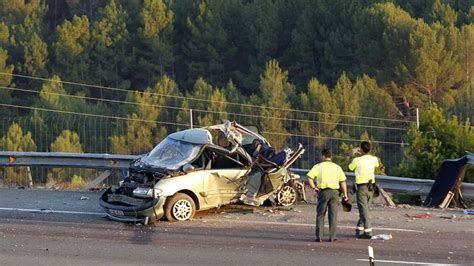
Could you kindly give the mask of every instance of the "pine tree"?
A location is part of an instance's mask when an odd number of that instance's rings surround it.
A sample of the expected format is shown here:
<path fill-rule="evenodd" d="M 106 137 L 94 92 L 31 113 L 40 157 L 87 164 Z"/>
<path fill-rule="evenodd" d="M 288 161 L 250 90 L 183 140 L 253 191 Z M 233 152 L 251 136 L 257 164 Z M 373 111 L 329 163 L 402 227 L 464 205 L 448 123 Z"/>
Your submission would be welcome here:
<path fill-rule="evenodd" d="M 186 18 L 186 26 L 190 34 L 189 38 L 183 47 L 183 54 L 187 61 L 185 82 L 189 85 L 199 77 L 204 76 L 213 84 L 222 85 L 226 81 L 222 79 L 226 74 L 223 63 L 223 56 L 226 52 L 226 33 L 222 25 L 222 21 L 220 16 L 222 1 L 216 1 L 204 0 L 193 3 L 197 6 L 197 14 Z"/>
<path fill-rule="evenodd" d="M 9 57 L 8 52 L 5 48 L 8 46 L 9 38 L 9 29 L 4 23 L 0 23 L 0 72 L 5 74 L 0 74 L 0 87 L 7 87 L 11 85 L 12 79 L 11 75 L 14 69 L 14 65 L 8 64 L 7 61 Z M 11 91 L 6 88 L 0 88 L 0 95 L 1 103 L 8 104 L 12 104 Z M 13 113 L 13 110 L 6 111 L 6 110 L 2 112 L 4 116 L 9 116 Z"/>
<path fill-rule="evenodd" d="M 36 151 L 36 145 L 32 138 L 31 132 L 24 134 L 22 128 L 16 123 L 12 123 L 8 130 L 7 134 L 0 139 L 0 150 L 7 151 L 15 151 L 19 152 Z M 27 170 L 27 167 L 18 167 L 14 168 L 10 167 L 4 170 L 5 175 L 4 182 L 5 184 L 12 185 L 25 186 L 29 184 L 28 176 L 32 174 Z"/>
<path fill-rule="evenodd" d="M 346 115 L 355 116 L 359 115 L 360 110 L 359 109 L 359 99 L 356 97 L 358 96 L 353 89 L 353 86 L 351 81 L 344 71 L 338 79 L 333 91 L 334 97 L 336 101 L 341 114 Z"/>
<path fill-rule="evenodd" d="M 54 186 L 54 187 L 58 186 L 66 188 L 71 187 L 75 188 L 79 188 L 77 183 L 85 183 L 80 175 L 81 171 L 77 169 L 56 168 L 48 171 L 48 177 L 47 186 L 50 187 Z M 63 130 L 59 136 L 51 143 L 50 148 L 51 152 L 83 153 L 84 152 L 81 144 L 79 135 L 76 132 L 68 130 Z M 72 182 L 74 178 L 76 182 Z"/>
<path fill-rule="evenodd" d="M 429 23 L 436 22 L 438 22 L 445 26 L 452 26 L 456 23 L 457 19 L 457 13 L 449 4 L 445 4 L 440 0 L 434 0 L 432 5 L 427 11 L 426 21 Z"/>
<path fill-rule="evenodd" d="M 127 26 L 128 14 L 116 0 L 111 0 L 104 8 L 99 11 L 100 19 L 92 24 L 91 41 L 92 48 L 90 53 L 91 59 L 94 63 L 94 68 L 95 78 L 98 84 L 103 85 L 121 88 L 129 88 L 130 82 L 127 78 L 130 74 L 131 59 L 127 51 L 130 42 L 130 38 Z M 99 97 L 116 98 L 116 95 L 106 91 L 101 90 Z"/>
<path fill-rule="evenodd" d="M 163 76 L 157 83 L 154 88 L 147 88 L 143 93 L 137 91 L 129 94 L 127 101 L 131 101 L 138 104 L 128 110 L 131 114 L 126 115 L 130 119 L 127 123 L 127 131 L 126 136 L 115 135 L 110 138 L 113 153 L 128 154 L 141 154 L 150 151 L 158 142 L 166 136 L 167 130 L 163 126 L 158 127 L 159 122 L 158 119 L 162 111 L 162 105 L 167 101 L 166 97 L 160 95 L 172 95 L 177 89 L 176 84 L 168 76 Z"/>
<path fill-rule="evenodd" d="M 57 39 L 53 46 L 55 58 L 55 66 L 56 72 L 61 74 L 67 81 L 76 81 L 87 82 L 92 74 L 89 69 L 91 64 L 88 52 L 90 51 L 90 27 L 88 18 L 85 15 L 80 17 L 75 15 L 72 19 L 72 21 L 66 20 L 56 28 Z"/>
<path fill-rule="evenodd" d="M 419 23 L 417 28 L 410 34 L 409 45 L 410 45 L 409 62 L 406 73 L 408 81 L 425 94 L 429 105 L 433 104 L 437 100 L 441 98 L 445 92 L 462 79 L 462 73 L 461 66 L 458 62 L 457 51 L 453 51 L 457 48 L 457 41 L 459 38 L 459 34 L 458 30 L 452 27 L 447 29 L 443 28 L 440 24 L 436 23 L 431 26 L 421 23 Z"/>
<path fill-rule="evenodd" d="M 411 145 L 405 148 L 403 162 L 400 164 L 399 173 L 404 176 L 419 178 L 430 178 L 435 177 L 437 170 L 445 158 L 457 158 L 464 155 L 465 151 L 474 149 L 474 131 L 469 122 L 461 123 L 456 116 L 447 117 L 443 115 L 443 110 L 434 105 L 432 108 L 421 113 L 419 130 L 413 127 L 407 132 L 406 137 Z"/>
<path fill-rule="evenodd" d="M 16 10 L 22 15 L 17 15 L 20 23 L 12 25 L 12 36 L 10 44 L 13 53 L 18 61 L 16 68 L 21 72 L 28 75 L 39 76 L 46 76 L 47 74 L 46 64 L 48 57 L 48 46 L 42 37 L 45 31 L 45 27 L 43 19 L 47 9 L 46 3 L 37 0 L 21 7 L 19 5 Z M 31 84 L 31 82 L 24 82 L 27 84 Z"/>
<path fill-rule="evenodd" d="M 294 86 L 288 82 L 288 72 L 281 69 L 277 60 L 271 60 L 266 64 L 266 68 L 260 78 L 260 89 L 262 100 L 262 108 L 261 113 L 263 117 L 261 120 L 260 125 L 270 143 L 271 144 L 280 149 L 285 145 L 288 133 L 285 127 L 286 125 L 285 120 L 289 115 L 287 111 L 281 109 L 290 109 L 290 105 L 288 101 L 288 95 L 294 90 Z"/>
<path fill-rule="evenodd" d="M 309 122 L 299 122 L 299 129 L 303 134 L 317 137 L 318 144 L 322 145 L 324 142 L 324 137 L 329 135 L 331 131 L 336 128 L 339 117 L 339 111 L 336 100 L 326 85 L 322 84 L 316 79 L 312 78 L 308 84 L 308 93 L 304 92 L 300 94 L 300 108 L 305 111 L 318 112 L 316 115 L 317 120 Z"/>
<path fill-rule="evenodd" d="M 167 74 L 173 74 L 173 65 L 174 61 L 172 37 L 174 13 L 170 8 L 170 4 L 162 0 L 145 0 L 142 10 L 140 14 L 142 27 L 138 29 L 138 33 L 139 43 L 136 52 L 138 62 L 134 71 L 137 75 L 133 76 L 135 80 L 138 80 L 139 84 L 144 84 L 148 85 L 154 83 L 158 77 Z"/>
<path fill-rule="evenodd" d="M 302 87 L 308 82 L 309 78 L 317 75 L 321 81 L 332 86 L 343 70 L 347 71 L 351 74 L 360 70 L 357 68 L 359 58 L 356 55 L 356 33 L 358 29 L 357 16 L 361 13 L 362 7 L 361 1 L 351 0 L 353 1 L 343 0 L 332 1 L 320 0 L 314 1 L 304 1 L 301 14 L 298 18 L 297 25 L 292 33 L 292 39 L 291 46 L 287 53 L 286 58 L 292 61 L 290 71 L 295 74 L 293 79 L 297 86 Z"/>
<path fill-rule="evenodd" d="M 37 104 L 39 107 L 58 110 L 65 111 L 71 111 L 86 112 L 92 110 L 86 103 L 84 98 L 79 94 L 78 97 L 67 97 L 72 95 L 66 91 L 64 87 L 60 77 L 55 74 L 50 80 L 45 82 L 42 86 Z"/>

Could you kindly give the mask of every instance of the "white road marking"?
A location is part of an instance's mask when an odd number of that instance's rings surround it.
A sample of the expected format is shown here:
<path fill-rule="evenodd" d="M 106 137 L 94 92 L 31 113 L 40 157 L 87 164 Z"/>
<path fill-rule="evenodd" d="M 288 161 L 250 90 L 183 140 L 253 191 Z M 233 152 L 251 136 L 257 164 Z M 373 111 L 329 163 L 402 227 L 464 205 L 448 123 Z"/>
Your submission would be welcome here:
<path fill-rule="evenodd" d="M 47 209 L 34 209 L 14 208 L 6 208 L 0 207 L 0 210 L 7 211 L 15 211 L 24 212 L 43 213 L 48 213 L 67 214 L 75 214 L 94 215 L 105 215 L 105 213 L 101 212 L 92 212 L 72 211 L 66 211 Z"/>
<path fill-rule="evenodd" d="M 0 207 L 0 210 L 7 211 L 31 212 L 36 213 L 46 213 L 65 214 L 88 215 L 98 215 L 102 216 L 106 214 L 103 212 L 94 212 L 72 211 L 63 210 L 41 209 L 35 209 L 13 208 L 6 208 Z M 231 220 L 205 219 L 209 221 L 226 222 L 242 223 L 253 224 L 281 225 L 290 226 L 298 226 L 315 227 L 315 224 L 304 223 L 282 222 L 261 221 L 251 220 Z M 373 227 L 374 229 L 379 230 L 394 231 L 405 232 L 420 233 L 424 233 L 424 231 L 415 230 L 409 229 L 393 228 L 385 227 Z M 338 225 L 338 228 L 354 229 L 354 226 L 342 225 Z M 328 227 L 327 223 L 325 226 Z"/>
<path fill-rule="evenodd" d="M 266 221 L 242 220 L 223 220 L 211 219 L 207 219 L 205 220 L 212 221 L 221 221 L 230 222 L 241 223 L 262 224 L 279 225 L 300 226 L 315 227 L 315 224 L 300 223 L 284 222 L 270 222 Z M 373 227 L 373 229 L 391 231 L 409 232 L 418 233 L 424 233 L 424 231 L 415 230 L 409 229 L 394 228 L 382 227 Z M 353 229 L 356 227 L 352 226 L 342 225 L 338 225 L 338 228 L 344 228 Z M 325 226 L 328 227 L 327 223 Z"/>
<path fill-rule="evenodd" d="M 458 265 L 456 264 L 441 264 L 437 263 L 421 262 L 402 261 L 386 260 L 374 260 L 375 263 L 384 263 L 401 264 L 420 265 L 434 265 L 438 266 L 445 265 Z M 356 261 L 370 262 L 369 261 L 369 259 L 356 259 Z"/>

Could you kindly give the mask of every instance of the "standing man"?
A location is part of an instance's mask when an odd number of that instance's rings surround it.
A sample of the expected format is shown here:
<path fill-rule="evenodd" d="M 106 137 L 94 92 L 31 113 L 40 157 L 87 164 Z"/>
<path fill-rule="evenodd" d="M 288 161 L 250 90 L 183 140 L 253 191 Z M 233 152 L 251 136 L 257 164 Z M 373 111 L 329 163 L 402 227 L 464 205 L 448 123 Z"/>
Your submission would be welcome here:
<path fill-rule="evenodd" d="M 356 238 L 370 239 L 372 236 L 372 230 L 369 218 L 369 209 L 370 209 L 374 193 L 375 185 L 375 177 L 374 173 L 376 167 L 379 167 L 379 158 L 369 154 L 371 150 L 371 146 L 369 142 L 363 141 L 360 147 L 362 155 L 360 157 L 354 158 L 348 167 L 350 171 L 355 171 L 355 186 L 357 198 L 357 204 L 359 211 L 359 218 L 356 229 Z"/>
<path fill-rule="evenodd" d="M 330 150 L 326 149 L 322 149 L 322 162 L 313 166 L 311 170 L 307 173 L 309 186 L 318 193 L 316 226 L 316 242 L 322 242 L 322 240 L 324 229 L 324 218 L 327 210 L 329 209 L 328 215 L 330 235 L 329 241 L 334 242 L 336 239 L 339 188 L 342 187 L 344 201 L 348 199 L 346 177 L 341 167 L 331 161 L 332 156 Z M 316 179 L 316 184 L 312 181 Z"/>

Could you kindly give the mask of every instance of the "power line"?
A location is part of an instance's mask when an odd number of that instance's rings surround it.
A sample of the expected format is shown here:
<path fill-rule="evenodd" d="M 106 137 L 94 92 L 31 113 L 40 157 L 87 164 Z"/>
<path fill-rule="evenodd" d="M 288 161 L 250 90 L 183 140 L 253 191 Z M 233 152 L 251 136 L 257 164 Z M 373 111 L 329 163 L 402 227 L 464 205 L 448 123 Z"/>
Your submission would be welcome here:
<path fill-rule="evenodd" d="M 346 126 L 359 127 L 380 129 L 397 130 L 403 131 L 406 128 L 402 128 L 379 126 L 367 125 L 355 124 L 336 122 L 320 121 L 300 119 L 289 118 L 283 117 L 277 117 L 257 115 L 242 114 L 230 112 L 218 111 L 212 111 L 197 109 L 193 109 L 193 111 L 209 113 L 213 113 L 238 116 L 250 117 L 255 118 L 274 119 L 286 121 L 292 121 L 302 123 L 310 123 L 327 125 Z M 81 99 L 100 101 L 113 103 L 148 106 L 151 107 L 167 108 L 179 110 L 190 110 L 185 108 L 162 105 L 141 103 L 109 99 L 100 98 L 87 96 L 75 95 L 66 94 L 53 92 L 48 92 L 33 90 L 24 89 L 2 86 L 0 86 L 1 89 L 5 89 L 9 90 L 26 92 L 39 94 L 41 93 L 51 95 Z M 339 115 L 333 115 L 335 117 Z"/>
<path fill-rule="evenodd" d="M 285 136 L 304 137 L 316 139 L 328 139 L 333 140 L 352 141 L 363 141 L 366 139 L 358 139 L 340 138 L 336 137 L 316 136 L 300 134 L 287 133 L 279 132 L 270 132 L 262 131 L 262 134 L 276 135 Z M 407 143 L 392 142 L 386 141 L 380 141 L 370 140 L 370 142 L 384 144 L 388 144 L 403 145 L 405 146 L 410 144 Z"/>
<path fill-rule="evenodd" d="M 120 120 L 141 122 L 163 124 L 179 126 L 189 126 L 188 124 L 176 123 L 165 122 L 149 120 L 128 118 L 112 116 L 105 115 L 101 115 L 86 113 L 81 113 L 69 111 L 64 111 L 45 108 L 24 106 L 18 105 L 6 104 L 0 103 L 0 106 L 15 108 L 41 111 L 58 113 L 78 115 L 84 116 L 104 118 Z M 274 135 L 278 135 L 299 137 L 318 138 L 316 139 L 323 138 L 335 140 L 356 141 L 361 141 L 361 139 L 354 139 L 331 137 L 321 137 L 309 135 L 298 134 L 294 134 L 279 132 L 266 132 L 262 132 L 262 133 Z M 380 141 L 371 141 L 375 143 L 390 144 L 406 145 L 408 144 L 394 142 Z"/>
<path fill-rule="evenodd" d="M 140 119 L 128 118 L 112 116 L 104 115 L 100 115 L 87 113 L 83 113 L 68 111 L 57 110 L 45 108 L 16 105 L 0 103 L 0 106 L 8 107 L 13 108 L 25 109 L 41 111 L 68 114 L 77 115 L 95 117 L 112 119 L 130 121 L 153 123 L 172 125 L 185 126 L 189 126 L 189 124 L 175 123 L 165 122 L 150 120 Z"/>
<path fill-rule="evenodd" d="M 207 99 L 201 99 L 192 97 L 163 94 L 152 92 L 149 94 L 164 97 L 174 98 L 184 100 L 189 100 L 206 102 L 215 103 L 227 104 L 231 105 L 258 108 L 295 112 L 304 113 L 314 114 L 335 115 L 346 117 L 367 119 L 376 120 L 389 121 L 394 122 L 413 123 L 413 121 L 409 121 L 396 119 L 383 118 L 373 117 L 359 116 L 343 114 L 335 114 L 312 111 L 291 109 L 287 108 L 281 108 L 239 103 L 235 103 L 223 101 L 215 101 Z M 129 90 L 110 87 L 75 82 L 65 81 L 61 81 L 26 75 L 17 74 L 2 72 L 0 72 L 0 75 L 4 75 L 37 80 L 46 81 L 78 86 L 110 90 L 128 93 L 132 91 Z M 145 92 L 138 92 L 143 94 Z"/>

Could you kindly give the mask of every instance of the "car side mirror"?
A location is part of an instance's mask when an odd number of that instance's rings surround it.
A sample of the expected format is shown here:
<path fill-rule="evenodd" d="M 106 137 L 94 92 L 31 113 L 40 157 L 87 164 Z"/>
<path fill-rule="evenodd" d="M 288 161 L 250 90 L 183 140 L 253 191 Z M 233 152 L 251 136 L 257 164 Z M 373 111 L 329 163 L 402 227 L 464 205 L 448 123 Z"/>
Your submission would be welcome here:
<path fill-rule="evenodd" d="M 186 173 L 190 173 L 190 172 L 194 171 L 195 167 L 190 164 L 186 164 L 182 166 L 182 171 Z"/>

